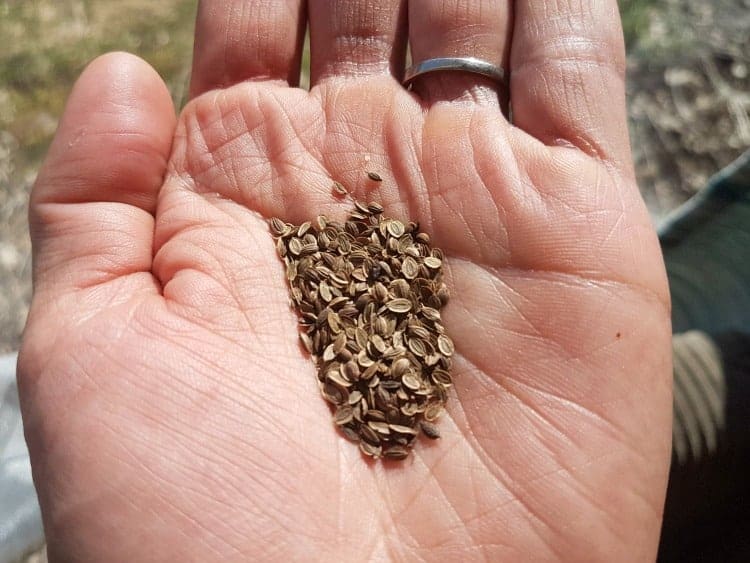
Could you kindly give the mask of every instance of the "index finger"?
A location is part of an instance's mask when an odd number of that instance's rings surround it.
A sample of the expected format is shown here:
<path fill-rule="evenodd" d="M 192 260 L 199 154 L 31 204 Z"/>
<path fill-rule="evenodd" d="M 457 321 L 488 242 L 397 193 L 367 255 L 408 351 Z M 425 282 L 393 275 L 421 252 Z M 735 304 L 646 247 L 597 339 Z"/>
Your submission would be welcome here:
<path fill-rule="evenodd" d="M 625 106 L 625 50 L 617 0 L 557 0 L 553 2 L 534 0 L 516 0 L 514 29 L 510 63 L 511 103 L 514 124 L 548 145 L 570 144 L 595 157 L 613 161 L 624 170 L 631 165 Z"/>

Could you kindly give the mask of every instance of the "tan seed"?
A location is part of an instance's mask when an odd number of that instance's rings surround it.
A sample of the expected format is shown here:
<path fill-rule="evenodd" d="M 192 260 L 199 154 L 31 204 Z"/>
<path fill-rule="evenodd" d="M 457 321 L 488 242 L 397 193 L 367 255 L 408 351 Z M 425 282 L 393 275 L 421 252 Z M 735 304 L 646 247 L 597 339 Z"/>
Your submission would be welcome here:
<path fill-rule="evenodd" d="M 369 179 L 377 182 L 381 182 L 382 181 L 382 177 L 378 174 L 374 172 L 369 171 L 368 170 L 367 175 Z"/>
<path fill-rule="evenodd" d="M 405 232 L 405 228 L 403 224 L 399 221 L 394 219 L 388 222 L 387 226 L 387 230 L 390 235 L 397 238 L 401 237 Z"/>
<path fill-rule="evenodd" d="M 343 196 L 348 194 L 348 192 L 346 188 L 340 182 L 336 181 L 334 181 L 333 186 L 333 190 L 336 195 Z"/>
<path fill-rule="evenodd" d="M 408 279 L 414 279 L 418 275 L 419 271 L 419 267 L 416 261 L 410 255 L 402 262 L 401 269 L 404 276 Z"/>
<path fill-rule="evenodd" d="M 382 453 L 382 449 L 381 446 L 371 444 L 365 441 L 360 441 L 359 446 L 362 452 L 367 455 L 376 458 L 380 457 Z"/>
<path fill-rule="evenodd" d="M 448 357 L 452 356 L 455 350 L 454 345 L 451 339 L 447 335 L 441 334 L 438 338 L 437 342 L 439 351 L 443 354 Z"/>
<path fill-rule="evenodd" d="M 348 405 L 344 405 L 337 408 L 334 416 L 334 420 L 335 424 L 341 426 L 347 424 L 352 421 L 354 413 L 352 407 Z"/>
<path fill-rule="evenodd" d="M 396 298 L 389 301 L 385 306 L 391 311 L 397 313 L 406 313 L 410 311 L 412 307 L 412 303 L 408 299 L 402 298 Z"/>
<path fill-rule="evenodd" d="M 411 362 L 406 358 L 400 358 L 393 362 L 391 369 L 391 375 L 395 378 L 399 378 L 405 374 L 409 370 L 411 366 Z"/>
<path fill-rule="evenodd" d="M 431 403 L 426 409 L 424 413 L 424 417 L 428 422 L 432 422 L 438 418 L 442 412 L 443 408 L 442 404 L 438 403 Z"/>
<path fill-rule="evenodd" d="M 407 373 L 403 375 L 402 380 L 403 385 L 408 388 L 412 390 L 418 390 L 421 386 L 421 382 L 419 378 L 415 374 L 411 372 L 407 372 Z"/>
<path fill-rule="evenodd" d="M 423 259 L 424 265 L 431 269 L 438 269 L 442 266 L 442 262 L 440 259 L 433 256 L 429 256 Z"/>
<path fill-rule="evenodd" d="M 418 431 L 414 428 L 397 424 L 389 424 L 389 428 L 394 432 L 401 434 L 410 435 L 417 435 Z"/>

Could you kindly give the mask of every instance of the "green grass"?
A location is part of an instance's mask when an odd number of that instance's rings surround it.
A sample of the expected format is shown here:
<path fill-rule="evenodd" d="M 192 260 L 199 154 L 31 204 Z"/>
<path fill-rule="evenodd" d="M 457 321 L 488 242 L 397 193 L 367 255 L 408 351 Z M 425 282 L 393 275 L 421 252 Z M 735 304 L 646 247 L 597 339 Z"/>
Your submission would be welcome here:
<path fill-rule="evenodd" d="M 136 53 L 154 66 L 166 80 L 176 104 L 182 101 L 188 78 L 196 0 L 162 0 L 158 2 L 147 2 L 143 0 L 125 0 L 118 2 L 104 2 L 93 0 L 6 0 L 0 4 L 0 130 L 11 134 L 19 148 L 15 169 L 35 166 L 45 151 L 72 84 L 89 61 L 102 53 L 113 50 L 124 50 Z"/>

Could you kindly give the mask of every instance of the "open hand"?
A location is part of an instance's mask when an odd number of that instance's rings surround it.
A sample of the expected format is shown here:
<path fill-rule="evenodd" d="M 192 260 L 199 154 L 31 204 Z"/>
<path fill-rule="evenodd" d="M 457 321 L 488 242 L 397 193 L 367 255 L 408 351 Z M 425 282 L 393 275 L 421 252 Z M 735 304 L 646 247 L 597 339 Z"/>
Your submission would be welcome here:
<path fill-rule="evenodd" d="M 96 59 L 77 81 L 30 202 L 35 292 L 18 368 L 25 421 L 51 558 L 60 561 L 454 560 L 639 560 L 655 556 L 669 458 L 671 406 L 670 326 L 667 284 L 656 237 L 633 178 L 624 109 L 624 55 L 616 0 L 446 0 L 324 1 L 216 0 L 202 3 L 198 16 L 191 101 L 176 118 L 164 83 L 143 61 L 122 53 Z M 350 207 L 330 195 L 334 178 L 350 188 L 358 199 L 382 202 L 389 216 L 417 220 L 444 252 L 451 299 L 442 316 L 456 347 L 453 396 L 439 425 L 444 438 L 433 443 L 422 440 L 404 463 L 370 463 L 331 424 L 329 408 L 319 395 L 313 364 L 300 348 L 284 274 L 265 221 L 273 215 L 297 223 L 320 213 L 342 218 Z M 407 37 L 415 62 L 442 56 L 472 56 L 503 65 L 510 73 L 509 89 L 470 73 L 434 73 L 418 78 L 411 93 L 401 86 Z M 308 13 L 311 33 L 311 90 L 295 88 Z M 385 180 L 375 185 L 365 172 L 376 171 Z"/>

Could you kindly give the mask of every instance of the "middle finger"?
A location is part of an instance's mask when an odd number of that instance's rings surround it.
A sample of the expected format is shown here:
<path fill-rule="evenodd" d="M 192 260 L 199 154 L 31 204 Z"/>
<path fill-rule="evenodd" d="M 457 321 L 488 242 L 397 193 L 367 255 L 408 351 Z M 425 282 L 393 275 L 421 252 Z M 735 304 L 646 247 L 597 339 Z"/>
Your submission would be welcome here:
<path fill-rule="evenodd" d="M 359 0 L 308 0 L 311 49 L 311 86 L 329 77 L 361 76 L 375 74 L 390 74 L 400 81 L 403 71 L 407 35 L 406 28 L 406 0 L 385 0 L 378 2 Z"/>

